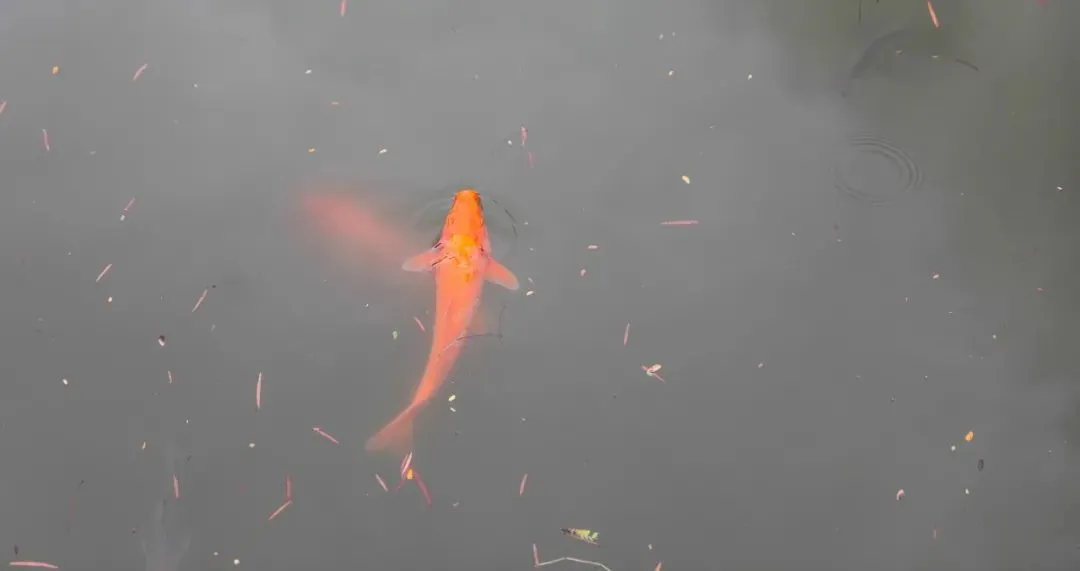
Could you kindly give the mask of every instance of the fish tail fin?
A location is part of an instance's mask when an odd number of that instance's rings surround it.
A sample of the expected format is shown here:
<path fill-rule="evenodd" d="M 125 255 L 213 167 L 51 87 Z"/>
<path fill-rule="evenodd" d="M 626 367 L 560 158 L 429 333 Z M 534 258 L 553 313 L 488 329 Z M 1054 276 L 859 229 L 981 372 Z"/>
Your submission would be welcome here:
<path fill-rule="evenodd" d="M 401 456 L 412 451 L 413 437 L 413 421 L 417 407 L 410 406 L 366 441 L 365 449 L 370 452 L 377 451 L 387 451 Z"/>

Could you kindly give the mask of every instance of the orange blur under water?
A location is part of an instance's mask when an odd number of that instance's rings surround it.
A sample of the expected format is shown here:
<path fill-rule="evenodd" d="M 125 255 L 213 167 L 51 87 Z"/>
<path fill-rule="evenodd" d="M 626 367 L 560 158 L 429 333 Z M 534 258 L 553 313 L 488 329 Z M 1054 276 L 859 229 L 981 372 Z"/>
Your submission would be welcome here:
<path fill-rule="evenodd" d="M 349 247 L 354 247 L 378 258 L 380 262 L 397 264 L 404 252 L 406 241 L 404 235 L 386 225 L 377 218 L 373 209 L 358 200 L 341 195 L 321 193 L 312 193 L 303 195 L 303 208 L 309 219 L 314 222 L 320 232 L 346 240 Z"/>
<path fill-rule="evenodd" d="M 408 258 L 401 267 L 408 271 L 432 271 L 435 279 L 436 301 L 432 343 L 424 372 L 409 404 L 391 421 L 366 442 L 367 451 L 387 451 L 399 454 L 409 453 L 412 448 L 413 424 L 415 416 L 439 390 L 455 363 L 473 322 L 480 299 L 484 282 L 490 281 L 511 290 L 519 289 L 518 280 L 511 271 L 491 257 L 491 247 L 484 221 L 482 201 L 478 193 L 471 189 L 463 189 L 457 192 L 446 218 L 439 241 L 430 249 Z M 375 226 L 365 226 L 362 232 L 374 232 Z"/>

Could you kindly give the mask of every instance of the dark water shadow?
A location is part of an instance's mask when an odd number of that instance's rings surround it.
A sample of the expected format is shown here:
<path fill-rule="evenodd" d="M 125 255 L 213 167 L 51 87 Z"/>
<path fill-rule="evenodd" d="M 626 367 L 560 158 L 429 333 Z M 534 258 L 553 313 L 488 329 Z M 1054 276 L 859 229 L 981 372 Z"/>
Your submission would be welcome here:
<path fill-rule="evenodd" d="M 877 78 L 907 84 L 930 84 L 958 73 L 978 73 L 978 67 L 969 56 L 962 54 L 950 39 L 949 35 L 941 30 L 919 26 L 909 26 L 885 34 L 873 40 L 860 52 L 858 57 L 848 70 L 840 90 L 842 96 L 846 98 L 857 93 L 862 83 Z"/>

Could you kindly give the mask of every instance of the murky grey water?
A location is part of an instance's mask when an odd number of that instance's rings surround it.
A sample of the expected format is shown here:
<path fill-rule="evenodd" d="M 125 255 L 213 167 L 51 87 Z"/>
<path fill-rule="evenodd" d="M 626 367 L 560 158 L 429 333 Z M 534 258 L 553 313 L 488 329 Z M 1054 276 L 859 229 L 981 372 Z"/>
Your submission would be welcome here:
<path fill-rule="evenodd" d="M 0 248 L 3 328 L 0 441 L 8 455 L 0 490 L 0 534 L 15 560 L 47 561 L 64 569 L 529 568 L 534 542 L 543 561 L 568 556 L 604 562 L 610 569 L 668 569 L 1074 569 L 1080 563 L 1076 492 L 1077 385 L 1076 154 L 1077 47 L 1071 30 L 1080 6 L 1071 2 L 937 0 L 935 29 L 924 2 L 853 0 L 818 2 L 429 2 L 366 4 L 253 2 L 116 2 L 104 6 L 57 0 L 13 0 L 0 7 Z M 429 350 L 434 294 L 429 276 L 400 271 L 400 260 L 430 245 L 451 192 L 467 184 L 484 192 L 497 257 L 523 280 L 520 292 L 487 288 L 483 310 L 499 334 L 471 339 L 448 383 L 417 421 L 413 464 L 433 497 L 430 510 L 413 482 L 394 491 L 401 458 L 364 452 L 363 442 L 405 405 Z M 599 531 L 599 547 L 565 537 L 565 526 Z M 326 195 L 339 200 L 313 218 L 308 199 Z"/>

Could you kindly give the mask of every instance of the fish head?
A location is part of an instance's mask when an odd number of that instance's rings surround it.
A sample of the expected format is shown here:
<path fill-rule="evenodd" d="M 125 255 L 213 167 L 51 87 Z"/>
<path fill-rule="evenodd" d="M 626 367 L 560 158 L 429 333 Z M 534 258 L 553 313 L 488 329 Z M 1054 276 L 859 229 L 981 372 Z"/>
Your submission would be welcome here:
<path fill-rule="evenodd" d="M 444 239 L 459 235 L 469 237 L 478 243 L 483 243 L 483 239 L 486 235 L 484 224 L 483 207 L 482 200 L 478 192 L 470 188 L 465 188 L 458 191 L 455 195 L 445 221 L 443 233 Z"/>
<path fill-rule="evenodd" d="M 490 244 L 484 221 L 482 200 L 478 192 L 470 188 L 465 188 L 456 193 L 446 218 L 440 245 L 447 259 L 455 260 L 462 266 L 477 263 L 490 253 Z"/>

